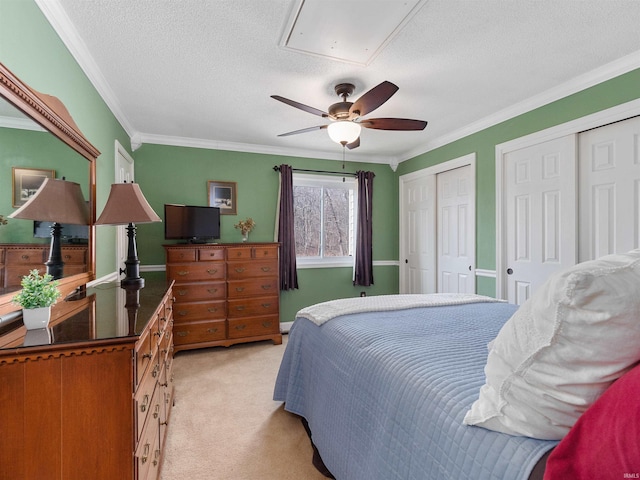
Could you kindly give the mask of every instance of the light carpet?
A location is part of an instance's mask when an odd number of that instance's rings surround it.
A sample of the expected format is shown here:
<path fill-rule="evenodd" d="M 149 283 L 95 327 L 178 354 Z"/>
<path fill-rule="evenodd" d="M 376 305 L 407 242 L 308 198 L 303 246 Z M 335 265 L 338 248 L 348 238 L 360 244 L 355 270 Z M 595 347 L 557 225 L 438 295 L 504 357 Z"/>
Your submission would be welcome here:
<path fill-rule="evenodd" d="M 285 411 L 281 402 L 272 401 L 274 383 L 287 340 L 284 334 L 282 345 L 274 345 L 270 341 L 181 352 L 174 359 L 175 404 L 171 413 L 160 480 L 327 480 L 312 466 L 312 447 L 299 418 Z"/>

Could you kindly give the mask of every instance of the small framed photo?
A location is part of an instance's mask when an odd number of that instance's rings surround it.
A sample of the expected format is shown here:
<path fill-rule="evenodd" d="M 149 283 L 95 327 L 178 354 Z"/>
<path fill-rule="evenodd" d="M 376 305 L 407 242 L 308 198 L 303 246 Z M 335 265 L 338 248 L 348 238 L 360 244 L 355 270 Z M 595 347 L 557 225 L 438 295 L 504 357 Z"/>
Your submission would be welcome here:
<path fill-rule="evenodd" d="M 19 207 L 26 203 L 36 192 L 40 187 L 46 178 L 55 178 L 55 170 L 12 167 L 12 207 Z"/>
<path fill-rule="evenodd" d="M 218 207 L 220 208 L 220 214 L 233 215 L 237 215 L 236 192 L 236 182 L 212 181 L 208 181 L 208 202 L 209 206 Z"/>

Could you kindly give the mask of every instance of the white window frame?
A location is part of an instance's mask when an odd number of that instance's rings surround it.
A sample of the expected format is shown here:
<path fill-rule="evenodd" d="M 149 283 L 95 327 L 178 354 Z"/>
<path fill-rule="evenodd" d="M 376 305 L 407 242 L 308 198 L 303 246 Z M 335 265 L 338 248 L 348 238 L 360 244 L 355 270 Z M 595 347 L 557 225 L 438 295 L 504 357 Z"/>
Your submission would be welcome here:
<path fill-rule="evenodd" d="M 353 255 L 338 257 L 309 257 L 296 255 L 296 263 L 298 268 L 324 268 L 347 267 L 353 267 L 355 261 L 357 218 L 357 181 L 355 177 L 351 175 L 340 176 L 334 175 L 293 173 L 293 187 L 302 186 L 321 187 L 340 188 L 350 190 L 353 196 L 351 203 L 350 217 L 352 220 L 350 223 L 349 240 L 352 247 Z"/>

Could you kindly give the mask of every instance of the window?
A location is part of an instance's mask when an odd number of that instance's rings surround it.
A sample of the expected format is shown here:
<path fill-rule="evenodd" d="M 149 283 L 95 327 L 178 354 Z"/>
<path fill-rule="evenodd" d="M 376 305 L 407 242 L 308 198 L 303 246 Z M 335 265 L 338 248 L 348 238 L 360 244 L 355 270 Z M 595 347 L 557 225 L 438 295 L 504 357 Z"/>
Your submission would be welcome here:
<path fill-rule="evenodd" d="M 355 248 L 355 234 L 357 203 L 356 198 L 357 184 L 355 178 L 336 176 L 293 174 L 293 186 L 296 252 L 297 262 L 300 266 L 320 265 L 325 266 L 352 266 Z"/>

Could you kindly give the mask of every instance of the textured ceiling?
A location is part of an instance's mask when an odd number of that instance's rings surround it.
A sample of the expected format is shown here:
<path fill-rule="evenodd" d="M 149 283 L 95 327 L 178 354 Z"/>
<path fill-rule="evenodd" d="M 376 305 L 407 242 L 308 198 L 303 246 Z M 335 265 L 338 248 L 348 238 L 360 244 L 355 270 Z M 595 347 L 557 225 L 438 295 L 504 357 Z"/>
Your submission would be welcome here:
<path fill-rule="evenodd" d="M 366 66 L 343 62 L 284 49 L 279 44 L 302 0 L 35 0 L 131 136 L 133 144 L 156 143 L 341 159 L 341 147 L 330 140 L 325 130 L 278 138 L 280 133 L 328 123 L 323 119 L 270 99 L 274 93 L 322 110 L 339 100 L 332 88 L 344 80 L 356 84 L 355 98 L 386 79 L 396 84 L 400 91 L 368 117 L 400 117 L 428 120 L 428 127 L 422 132 L 392 132 L 363 129 L 360 148 L 346 152 L 347 159 L 397 163 L 463 135 L 617 74 L 640 67 L 640 2 L 635 0 L 429 0 Z M 376 0 L 321 0 L 346 26 L 342 43 L 376 29 Z M 341 3 L 359 4 L 361 13 L 347 18 L 341 14 Z"/>

